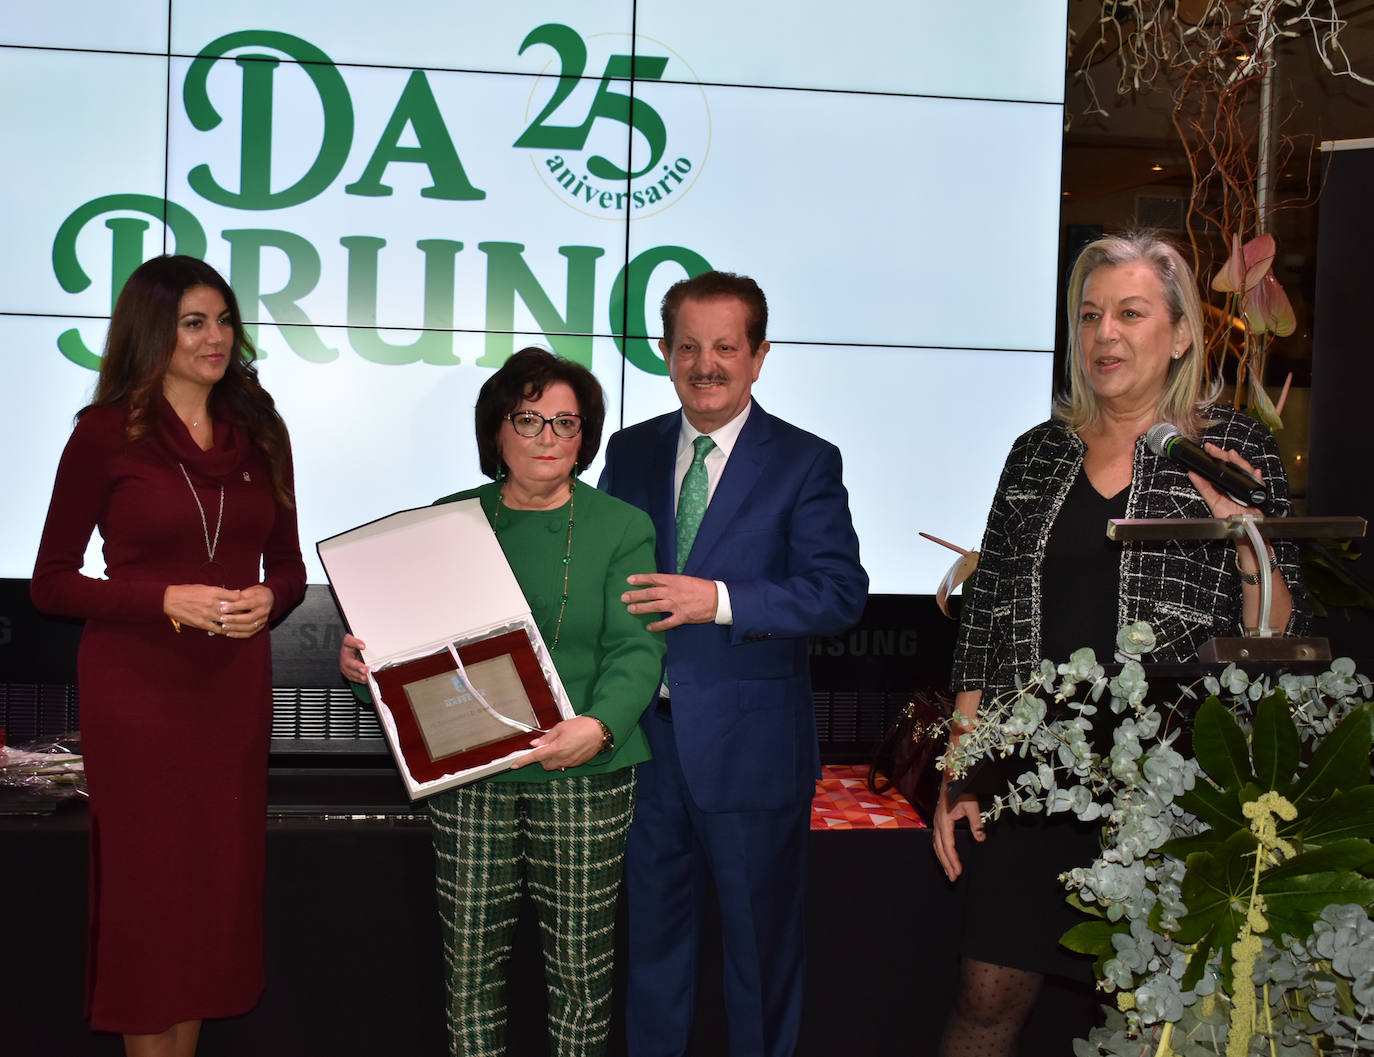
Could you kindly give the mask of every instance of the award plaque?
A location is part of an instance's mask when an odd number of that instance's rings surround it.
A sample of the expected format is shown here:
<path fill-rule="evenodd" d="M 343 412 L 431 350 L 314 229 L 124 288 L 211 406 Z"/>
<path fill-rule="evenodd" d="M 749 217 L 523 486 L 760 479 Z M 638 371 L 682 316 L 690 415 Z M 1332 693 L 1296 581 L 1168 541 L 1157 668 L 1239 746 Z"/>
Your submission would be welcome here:
<path fill-rule="evenodd" d="M 562 718 L 526 632 L 519 630 L 455 646 L 469 682 L 485 698 L 485 706 L 468 690 L 448 649 L 416 659 L 387 666 L 373 673 L 382 701 L 395 721 L 400 751 L 412 776 L 419 782 L 438 780 L 456 771 L 480 767 L 526 748 L 538 732 L 554 725 Z"/>
<path fill-rule="evenodd" d="M 511 724 L 502 720 L 502 716 L 510 717 L 528 728 L 538 729 L 538 722 L 509 654 L 503 655 L 465 667 L 465 673 L 475 691 L 470 691 L 459 673 L 432 676 L 404 685 L 404 691 L 431 760 L 440 760 L 470 749 L 480 748 L 510 736 Z"/>
<path fill-rule="evenodd" d="M 318 551 L 347 624 L 368 646 L 361 651 L 368 668 L 368 686 L 382 728 L 409 796 L 416 799 L 517 766 L 537 735 L 575 714 L 527 602 L 476 498 L 399 512 L 320 541 Z"/>

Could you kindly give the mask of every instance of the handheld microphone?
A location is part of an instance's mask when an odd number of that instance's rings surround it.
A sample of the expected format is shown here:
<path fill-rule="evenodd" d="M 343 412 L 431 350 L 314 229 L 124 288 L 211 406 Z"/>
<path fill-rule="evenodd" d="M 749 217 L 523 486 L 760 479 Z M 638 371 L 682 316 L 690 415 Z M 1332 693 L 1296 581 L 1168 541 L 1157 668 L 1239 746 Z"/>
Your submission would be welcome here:
<path fill-rule="evenodd" d="M 1169 423 L 1158 423 L 1146 433 L 1146 444 L 1155 455 L 1177 462 L 1200 475 L 1237 502 L 1256 507 L 1266 514 L 1271 511 L 1269 491 L 1265 484 L 1233 464 L 1215 457 L 1200 446 L 1184 437 L 1176 427 Z"/>

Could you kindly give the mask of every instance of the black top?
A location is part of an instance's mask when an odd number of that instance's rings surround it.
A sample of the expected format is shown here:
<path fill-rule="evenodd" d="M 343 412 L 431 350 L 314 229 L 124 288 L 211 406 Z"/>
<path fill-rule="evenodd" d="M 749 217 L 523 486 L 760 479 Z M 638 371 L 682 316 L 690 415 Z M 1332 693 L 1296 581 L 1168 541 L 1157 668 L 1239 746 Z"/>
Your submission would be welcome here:
<path fill-rule="evenodd" d="M 1121 543 L 1106 539 L 1106 524 L 1109 519 L 1126 517 L 1128 486 L 1112 497 L 1103 497 L 1091 483 L 1086 472 L 1080 471 L 1065 498 L 1046 543 L 1042 575 L 1042 655 L 1058 663 L 1066 662 L 1074 651 L 1087 645 L 1095 651 L 1099 664 L 1113 660 L 1118 617 L 1118 587 L 1120 580 Z"/>

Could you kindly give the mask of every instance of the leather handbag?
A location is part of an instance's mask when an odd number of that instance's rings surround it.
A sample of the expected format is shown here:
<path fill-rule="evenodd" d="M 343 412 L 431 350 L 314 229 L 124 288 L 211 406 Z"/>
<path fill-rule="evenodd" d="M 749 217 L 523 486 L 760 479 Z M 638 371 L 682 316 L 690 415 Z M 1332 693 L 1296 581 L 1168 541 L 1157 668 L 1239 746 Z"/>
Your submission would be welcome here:
<path fill-rule="evenodd" d="M 941 774 L 935 764 L 944 754 L 948 741 L 949 721 L 953 708 L 953 700 L 936 691 L 918 691 L 904 707 L 886 732 L 875 753 L 869 769 L 867 784 L 872 793 L 883 794 L 894 788 L 908 801 L 928 827 L 931 823 L 939 793 Z"/>

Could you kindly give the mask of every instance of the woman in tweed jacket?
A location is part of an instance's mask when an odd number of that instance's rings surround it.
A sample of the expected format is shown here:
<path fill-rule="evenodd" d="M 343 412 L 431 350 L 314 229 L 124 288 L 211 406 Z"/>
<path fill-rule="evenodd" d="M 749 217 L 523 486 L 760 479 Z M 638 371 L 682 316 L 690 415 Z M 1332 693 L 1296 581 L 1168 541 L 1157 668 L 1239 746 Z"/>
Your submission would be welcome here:
<path fill-rule="evenodd" d="M 1052 418 L 1017 439 L 1006 462 L 990 513 L 976 573 L 967 585 L 953 673 L 957 710 L 973 718 L 985 692 L 992 701 L 1046 656 L 1061 659 L 1083 644 L 1110 658 L 1117 628 L 1141 619 L 1150 622 L 1157 636 L 1156 661 L 1188 661 L 1208 638 L 1238 634 L 1258 620 L 1260 575 L 1273 578 L 1272 624 L 1292 635 L 1305 631 L 1308 619 L 1296 547 L 1282 542 L 1260 557 L 1246 541 L 1183 541 L 1113 544 L 1103 539 L 1105 518 L 1224 517 L 1248 511 L 1206 481 L 1147 450 L 1143 434 L 1158 421 L 1169 421 L 1212 453 L 1265 480 L 1274 499 L 1274 515 L 1289 513 L 1286 474 L 1271 434 L 1248 416 L 1206 401 L 1200 302 L 1195 279 L 1176 250 L 1148 234 L 1098 240 L 1083 251 L 1069 281 L 1069 392 Z M 966 793 L 949 806 L 942 794 L 934 822 L 934 849 L 951 882 L 968 873 L 969 892 L 959 999 L 945 1031 L 944 1055 L 1012 1054 L 1046 973 L 1085 976 L 1087 969 L 1056 943 L 1075 920 L 1057 880 L 1059 872 L 1090 861 L 1097 849 L 1096 830 L 1070 819 L 1006 818 L 983 830 L 976 793 Z M 976 839 L 967 862 L 961 861 L 953 840 L 955 822 L 966 818 Z"/>

